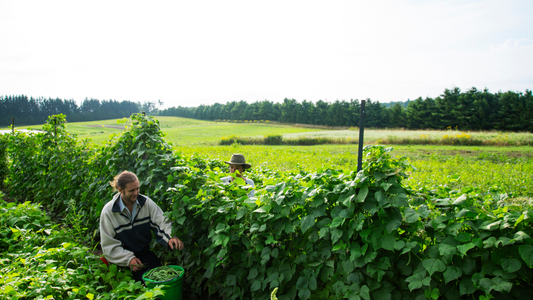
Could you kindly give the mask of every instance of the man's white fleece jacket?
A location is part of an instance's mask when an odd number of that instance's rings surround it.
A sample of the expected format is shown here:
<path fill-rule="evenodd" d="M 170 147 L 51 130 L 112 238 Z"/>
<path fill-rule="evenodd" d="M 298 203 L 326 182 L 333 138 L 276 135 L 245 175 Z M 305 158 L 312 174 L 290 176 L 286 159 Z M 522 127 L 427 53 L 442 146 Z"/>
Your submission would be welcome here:
<path fill-rule="evenodd" d="M 158 243 L 167 246 L 171 236 L 171 223 L 165 218 L 161 209 L 155 202 L 146 196 L 139 194 L 137 200 L 140 206 L 132 223 L 128 216 L 120 211 L 118 201 L 122 201 L 118 192 L 112 200 L 105 205 L 100 216 L 100 229 L 101 245 L 103 253 L 107 260 L 120 266 L 127 267 L 132 259 L 138 254 L 149 251 L 150 243 L 152 239 L 152 231 L 155 235 Z"/>

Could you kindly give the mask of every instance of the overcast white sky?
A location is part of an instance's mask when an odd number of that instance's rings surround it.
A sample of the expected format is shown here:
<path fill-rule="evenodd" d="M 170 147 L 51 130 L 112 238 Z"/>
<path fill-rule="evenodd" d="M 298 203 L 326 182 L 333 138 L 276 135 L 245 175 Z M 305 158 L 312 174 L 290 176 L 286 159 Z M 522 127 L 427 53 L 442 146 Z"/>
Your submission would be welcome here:
<path fill-rule="evenodd" d="M 493 92 L 510 90 L 520 92 L 533 88 L 533 1 L 528 0 L 480 1 L 433 1 L 429 0 L 347 1 L 328 0 L 318 1 L 249 1 L 150 1 L 0 0 L 0 95 L 24 95 L 36 97 L 71 99 L 81 102 L 86 98 L 140 101 L 163 101 L 165 107 L 221 103 L 244 100 L 250 103 L 260 100 L 279 102 L 286 98 L 293 98 L 299 101 L 370 99 L 382 102 L 403 101 L 420 97 L 437 97 L 447 88 L 458 87 L 465 91 L 473 87 Z"/>

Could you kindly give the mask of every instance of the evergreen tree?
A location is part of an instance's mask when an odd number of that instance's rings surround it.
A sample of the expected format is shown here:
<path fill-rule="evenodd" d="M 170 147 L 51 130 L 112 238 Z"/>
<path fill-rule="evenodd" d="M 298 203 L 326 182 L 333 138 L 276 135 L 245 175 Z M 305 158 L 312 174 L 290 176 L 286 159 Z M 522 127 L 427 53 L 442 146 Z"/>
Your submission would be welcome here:
<path fill-rule="evenodd" d="M 389 115 L 388 113 L 389 117 L 388 127 L 397 128 L 402 128 L 407 126 L 406 121 L 407 117 L 406 116 L 406 112 L 402 105 L 400 103 L 396 103 L 388 109 Z"/>

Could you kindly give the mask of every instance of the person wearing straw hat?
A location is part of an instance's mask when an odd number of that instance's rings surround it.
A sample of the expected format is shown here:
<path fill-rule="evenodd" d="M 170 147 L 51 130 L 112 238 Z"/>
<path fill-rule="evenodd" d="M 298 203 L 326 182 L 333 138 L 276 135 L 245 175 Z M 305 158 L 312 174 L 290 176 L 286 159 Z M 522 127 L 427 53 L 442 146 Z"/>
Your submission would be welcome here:
<path fill-rule="evenodd" d="M 244 170 L 251 168 L 250 164 L 246 163 L 245 158 L 242 154 L 233 154 L 230 160 L 224 162 L 230 165 L 230 172 L 233 175 L 221 178 L 224 183 L 229 183 L 235 181 L 235 176 L 243 179 L 247 185 L 254 187 L 255 185 L 252 179 L 250 179 L 243 177 Z M 249 197 L 253 197 L 255 195 L 255 191 L 251 190 L 248 194 Z"/>

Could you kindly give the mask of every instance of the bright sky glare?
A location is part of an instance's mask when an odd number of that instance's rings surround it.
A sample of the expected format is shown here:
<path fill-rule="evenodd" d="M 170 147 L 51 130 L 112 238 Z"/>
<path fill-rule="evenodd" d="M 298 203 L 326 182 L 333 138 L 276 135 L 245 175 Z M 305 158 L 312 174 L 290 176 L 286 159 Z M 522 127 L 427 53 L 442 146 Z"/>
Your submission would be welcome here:
<path fill-rule="evenodd" d="M 370 99 L 381 102 L 400 101 L 422 97 L 437 97 L 447 88 L 459 87 L 464 91 L 474 87 L 494 92 L 510 90 L 520 92 L 533 88 L 533 0 L 459 0 L 453 1 L 417 0 L 351 1 L 347 0 L 257 1 L 228 0 L 173 1 L 112 1 L 0 0 L 0 95 L 24 95 L 36 97 L 73 99 L 81 103 L 85 98 L 164 102 L 164 107 L 189 106 L 244 100 L 250 103 L 263 100 L 281 102 L 285 98 L 293 98 L 299 101 Z"/>

